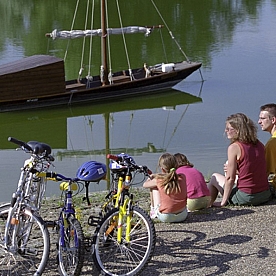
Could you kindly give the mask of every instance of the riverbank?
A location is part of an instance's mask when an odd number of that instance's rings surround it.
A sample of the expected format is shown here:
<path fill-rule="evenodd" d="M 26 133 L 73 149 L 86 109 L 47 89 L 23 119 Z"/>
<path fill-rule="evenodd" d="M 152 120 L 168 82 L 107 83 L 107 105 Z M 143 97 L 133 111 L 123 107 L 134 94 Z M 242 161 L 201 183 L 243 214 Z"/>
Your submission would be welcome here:
<path fill-rule="evenodd" d="M 167 224 L 155 222 L 157 237 L 156 247 L 154 256 L 142 275 L 193 275 L 275 275 L 276 248 L 275 237 L 276 214 L 275 216 L 276 201 L 275 199 L 264 205 L 253 207 L 240 207 L 232 206 L 221 208 L 211 208 L 199 212 L 189 213 L 187 220 L 183 223 Z M 81 201 L 81 196 L 78 200 L 78 204 L 82 211 L 82 224 L 87 234 L 94 230 L 87 226 L 86 219 L 88 215 L 99 210 L 99 206 L 106 194 L 105 192 L 91 194 L 90 198 L 92 206 L 88 207 L 86 203 Z M 42 216 L 46 219 L 50 219 L 58 216 L 58 198 L 48 199 L 43 206 L 42 211 Z M 44 275 L 58 275 L 55 262 L 55 255 L 54 240 L 56 236 L 50 228 L 52 243 L 52 256 Z M 148 210 L 149 208 L 149 195 L 147 190 L 141 189 L 135 189 L 135 198 L 139 201 L 139 205 Z M 82 275 L 97 275 L 94 268 L 88 252 Z"/>

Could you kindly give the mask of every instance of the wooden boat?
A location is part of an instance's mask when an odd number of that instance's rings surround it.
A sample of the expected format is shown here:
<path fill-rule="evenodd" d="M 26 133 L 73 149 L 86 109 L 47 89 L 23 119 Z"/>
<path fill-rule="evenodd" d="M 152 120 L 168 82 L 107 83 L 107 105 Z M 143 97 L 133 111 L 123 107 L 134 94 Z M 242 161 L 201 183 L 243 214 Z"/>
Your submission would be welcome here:
<path fill-rule="evenodd" d="M 189 61 L 184 52 L 185 61 L 165 63 L 161 63 L 151 66 L 144 64 L 140 68 L 121 70 L 112 74 L 108 61 L 107 40 L 110 35 L 114 34 L 118 34 L 122 35 L 136 33 L 144 33 L 148 35 L 156 29 L 163 28 L 163 25 L 149 27 L 129 26 L 131 27 L 108 28 L 106 24 L 106 8 L 105 4 L 106 0 L 101 0 L 101 29 L 61 31 L 55 30 L 45 35 L 54 39 L 90 38 L 96 36 L 101 36 L 101 61 L 99 74 L 95 76 L 88 73 L 86 77 L 82 77 L 83 70 L 80 70 L 79 77 L 73 80 L 65 80 L 65 72 L 63 59 L 45 55 L 39 55 L 28 57 L 12 63 L 0 66 L 0 112 L 21 109 L 26 109 L 91 101 L 103 101 L 123 97 L 131 97 L 142 94 L 149 93 L 155 93 L 160 90 L 166 89 L 171 87 L 188 76 L 201 67 L 201 63 Z"/>

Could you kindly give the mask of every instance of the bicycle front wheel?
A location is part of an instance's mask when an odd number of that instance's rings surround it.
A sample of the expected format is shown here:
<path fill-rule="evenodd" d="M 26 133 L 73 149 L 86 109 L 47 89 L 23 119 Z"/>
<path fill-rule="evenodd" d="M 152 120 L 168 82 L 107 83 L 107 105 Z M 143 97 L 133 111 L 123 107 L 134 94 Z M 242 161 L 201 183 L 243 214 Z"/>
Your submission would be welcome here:
<path fill-rule="evenodd" d="M 142 271 L 150 260 L 153 254 L 155 246 L 156 238 L 155 228 L 153 223 L 148 214 L 144 210 L 137 206 L 134 206 L 131 216 L 131 223 L 130 240 L 128 243 L 125 238 L 126 224 L 126 215 L 124 216 L 122 240 L 119 244 L 117 240 L 118 220 L 119 211 L 117 208 L 108 212 L 101 222 L 95 233 L 94 240 L 94 245 L 93 260 L 98 270 L 104 275 L 137 275 Z"/>
<path fill-rule="evenodd" d="M 58 249 L 58 269 L 60 274 L 66 276 L 80 276 L 84 261 L 84 236 L 80 222 L 76 219 L 72 217 L 68 218 L 66 227 L 64 227 L 64 231 L 60 233 Z"/>
<path fill-rule="evenodd" d="M 25 210 L 20 213 L 17 223 L 9 226 L 6 238 L 5 235 L 5 226 L 9 210 L 9 206 L 0 208 L 0 275 L 2 276 L 19 275 L 34 276 L 42 275 L 47 263 L 49 256 L 50 243 L 48 230 L 42 218 L 34 214 L 30 210 Z M 4 242 L 6 239 L 6 246 Z"/>

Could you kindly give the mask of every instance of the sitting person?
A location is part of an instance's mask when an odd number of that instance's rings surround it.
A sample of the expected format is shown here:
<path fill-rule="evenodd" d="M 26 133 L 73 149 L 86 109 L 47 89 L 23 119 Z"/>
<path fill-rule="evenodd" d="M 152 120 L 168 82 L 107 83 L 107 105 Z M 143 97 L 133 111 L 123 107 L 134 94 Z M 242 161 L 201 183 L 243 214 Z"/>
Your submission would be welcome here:
<path fill-rule="evenodd" d="M 194 211 L 202 209 L 209 207 L 211 198 L 210 193 L 205 181 L 204 177 L 201 172 L 196 169 L 192 163 L 190 163 L 185 155 L 177 152 L 174 156 L 176 157 L 178 163 L 178 167 L 176 171 L 179 174 L 184 174 L 186 178 L 187 192 L 187 207 L 188 211 Z"/>
<path fill-rule="evenodd" d="M 228 117 L 226 121 L 226 126 L 225 130 L 227 137 L 230 141 L 230 144 L 228 148 L 228 161 L 227 165 L 226 176 L 217 173 L 213 174 L 208 185 L 211 196 L 210 206 L 215 206 L 219 207 L 227 205 L 228 203 L 236 205 L 258 205 L 266 202 L 271 198 L 271 194 L 268 183 L 266 172 L 265 149 L 264 145 L 257 139 L 257 127 L 252 120 L 242 113 L 238 113 Z M 222 198 L 221 202 L 215 202 L 216 199 L 219 192 L 222 194 Z M 237 173 L 238 175 L 237 182 L 234 188 Z"/>
<path fill-rule="evenodd" d="M 268 177 L 271 174 L 276 174 L 276 104 L 272 103 L 271 104 L 267 104 L 260 107 L 260 113 L 258 122 L 260 125 L 262 130 L 265 131 L 269 132 L 271 135 L 270 139 L 267 142 L 265 146 L 266 162 L 267 169 L 267 173 Z"/>
<path fill-rule="evenodd" d="M 151 218 L 157 217 L 160 221 L 165 222 L 179 222 L 184 221 L 187 217 L 187 210 L 186 206 L 187 202 L 187 192 L 185 175 L 176 173 L 177 162 L 175 157 L 171 154 L 165 153 L 160 156 L 158 164 L 161 169 L 162 173 L 157 174 L 153 174 L 144 182 L 143 187 L 150 189 L 151 205 Z"/>

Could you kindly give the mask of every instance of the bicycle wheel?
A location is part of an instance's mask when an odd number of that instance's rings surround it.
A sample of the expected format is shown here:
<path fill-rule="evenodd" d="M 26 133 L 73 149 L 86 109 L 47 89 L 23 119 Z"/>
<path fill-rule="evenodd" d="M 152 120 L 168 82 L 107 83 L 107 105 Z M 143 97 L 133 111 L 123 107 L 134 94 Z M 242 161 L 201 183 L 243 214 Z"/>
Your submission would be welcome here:
<path fill-rule="evenodd" d="M 126 215 L 123 224 L 123 241 L 119 244 L 117 240 L 117 223 L 119 211 L 117 208 L 109 211 L 100 223 L 98 228 L 96 229 L 94 237 L 94 244 L 93 259 L 95 264 L 101 275 L 135 275 L 139 274 L 150 260 L 153 254 L 155 246 L 156 238 L 155 228 L 153 223 L 148 214 L 144 210 L 137 206 L 134 206 L 132 214 L 131 223 L 130 242 L 125 241 L 126 219 Z"/>
<path fill-rule="evenodd" d="M 68 221 L 68 225 L 64 228 L 64 233 L 60 233 L 58 248 L 58 270 L 61 275 L 71 276 L 75 276 L 80 275 L 83 266 L 84 260 L 84 236 L 80 222 L 75 218 L 69 217 Z M 65 246 L 62 246 L 62 240 L 61 235 L 64 235 L 63 241 Z"/>
<path fill-rule="evenodd" d="M 15 276 L 24 275 L 31 276 L 35 275 L 37 276 L 42 274 L 46 266 L 49 256 L 50 244 L 49 237 L 49 233 L 42 218 L 32 213 L 30 210 L 23 210 L 18 219 L 18 224 L 9 226 L 7 238 L 7 247 L 4 246 L 5 231 L 5 227 L 7 216 L 8 216 L 9 206 L 0 208 L 0 276 L 8 276 L 12 275 Z M 15 235 L 15 244 L 12 244 L 12 236 Z"/>

